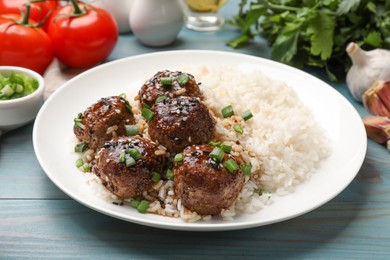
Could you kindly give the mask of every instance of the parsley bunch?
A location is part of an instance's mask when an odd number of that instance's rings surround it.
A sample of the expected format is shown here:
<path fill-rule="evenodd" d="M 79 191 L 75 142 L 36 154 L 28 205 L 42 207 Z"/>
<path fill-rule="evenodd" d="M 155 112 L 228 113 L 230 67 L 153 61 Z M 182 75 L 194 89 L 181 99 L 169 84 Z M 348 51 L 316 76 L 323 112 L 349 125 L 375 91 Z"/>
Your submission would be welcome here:
<path fill-rule="evenodd" d="M 271 59 L 300 68 L 306 65 L 325 68 L 330 80 L 345 80 L 345 75 L 351 64 L 345 50 L 348 43 L 355 42 L 365 49 L 381 48 L 390 49 L 390 0 L 384 0 L 262 0 L 241 0 L 238 14 L 228 23 L 240 28 L 241 36 L 227 43 L 234 48 L 241 47 L 246 42 L 259 34 L 264 36 L 272 48 Z"/>

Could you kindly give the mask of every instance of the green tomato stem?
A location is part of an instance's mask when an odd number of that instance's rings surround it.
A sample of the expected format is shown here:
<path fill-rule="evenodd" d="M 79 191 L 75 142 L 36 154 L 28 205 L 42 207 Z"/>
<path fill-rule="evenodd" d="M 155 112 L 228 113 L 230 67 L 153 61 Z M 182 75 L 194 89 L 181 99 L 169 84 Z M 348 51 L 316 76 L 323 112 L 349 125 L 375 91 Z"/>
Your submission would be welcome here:
<path fill-rule="evenodd" d="M 71 0 L 71 3 L 73 7 L 73 14 L 80 15 L 78 14 L 82 14 L 82 12 L 79 6 L 78 5 L 78 1 L 76 0 Z"/>
<path fill-rule="evenodd" d="M 26 5 L 26 10 L 22 17 L 21 24 L 26 25 L 28 24 L 28 22 L 30 14 L 30 7 L 31 9 L 30 3 L 28 0 L 25 5 Z"/>

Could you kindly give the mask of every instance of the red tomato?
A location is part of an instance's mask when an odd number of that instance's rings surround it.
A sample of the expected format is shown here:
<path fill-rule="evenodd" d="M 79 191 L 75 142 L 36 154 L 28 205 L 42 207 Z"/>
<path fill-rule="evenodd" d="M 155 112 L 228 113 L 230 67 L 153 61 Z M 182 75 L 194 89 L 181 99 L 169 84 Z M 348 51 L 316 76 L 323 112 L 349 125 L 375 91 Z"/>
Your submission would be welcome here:
<path fill-rule="evenodd" d="M 105 10 L 82 3 L 77 3 L 80 9 L 83 13 L 75 16 L 73 12 L 74 9 L 71 3 L 56 10 L 49 21 L 47 31 L 53 42 L 56 57 L 65 65 L 75 68 L 86 68 L 91 67 L 101 62 L 108 57 L 115 46 L 118 38 L 118 30 L 117 25 L 113 17 Z M 75 4 L 76 0 L 72 3 Z"/>
<path fill-rule="evenodd" d="M 14 14 L 11 14 L 0 16 L 0 65 L 17 66 L 28 68 L 42 74 L 51 62 L 53 59 L 53 52 L 54 54 L 52 43 L 50 38 L 42 28 L 36 28 L 23 24 L 18 24 L 16 21 L 20 20 L 20 15 Z"/>
<path fill-rule="evenodd" d="M 38 23 L 42 22 L 48 15 L 49 12 L 53 12 L 59 5 L 57 0 L 43 0 L 40 2 L 31 2 L 30 16 L 29 17 Z M 0 14 L 20 14 L 21 9 L 24 13 L 26 9 L 25 4 L 30 0 L 0 0 Z"/>

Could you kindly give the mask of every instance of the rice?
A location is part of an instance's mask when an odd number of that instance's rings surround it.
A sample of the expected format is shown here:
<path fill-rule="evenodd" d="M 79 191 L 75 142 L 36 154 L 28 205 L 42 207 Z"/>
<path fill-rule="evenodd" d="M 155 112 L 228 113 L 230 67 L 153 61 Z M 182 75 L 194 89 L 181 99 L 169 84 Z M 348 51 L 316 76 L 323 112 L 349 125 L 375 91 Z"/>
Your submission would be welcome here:
<path fill-rule="evenodd" d="M 216 129 L 213 139 L 221 141 L 232 146 L 232 154 L 245 162 L 252 165 L 251 177 L 245 177 L 245 184 L 231 208 L 222 211 L 220 217 L 224 220 L 232 220 L 240 214 L 245 213 L 254 213 L 273 202 L 273 194 L 280 196 L 287 195 L 295 190 L 296 186 L 303 182 L 307 181 L 320 165 L 320 161 L 331 154 L 331 143 L 323 129 L 319 125 L 310 109 L 304 105 L 294 90 L 285 83 L 270 78 L 257 69 L 249 71 L 245 71 L 236 67 L 222 66 L 215 67 L 205 66 L 194 66 L 181 69 L 193 75 L 201 87 L 204 97 L 204 103 L 210 108 L 216 119 Z M 185 208 L 175 194 L 173 180 L 165 181 L 161 180 L 149 191 L 145 191 L 143 197 L 151 202 L 148 212 L 171 217 L 178 217 L 187 222 L 205 221 L 210 220 L 213 216 L 202 216 Z M 148 138 L 146 121 L 141 117 L 138 104 L 137 92 L 130 94 L 129 100 L 134 99 L 133 112 L 140 132 L 144 137 Z M 100 186 L 96 192 L 108 200 L 118 202 L 116 198 L 106 192 L 102 192 L 102 186 L 100 180 L 93 182 L 89 179 L 89 184 L 93 183 L 95 188 L 100 181 Z M 223 119 L 220 110 L 230 104 L 234 110 L 235 116 Z M 251 111 L 254 117 L 245 122 L 240 115 L 247 110 Z M 243 130 L 242 134 L 238 133 L 233 129 L 233 125 L 240 125 Z M 156 154 L 169 154 L 164 147 L 160 147 Z M 87 159 L 91 159 L 89 150 Z M 109 131 L 115 132 L 116 128 Z"/>
<path fill-rule="evenodd" d="M 205 104 L 210 108 L 215 115 L 217 120 L 216 139 L 233 146 L 233 155 L 239 156 L 247 163 L 252 164 L 252 173 L 235 202 L 229 209 L 222 211 L 221 215 L 224 220 L 231 220 L 238 214 L 255 212 L 272 202 L 271 194 L 286 195 L 294 191 L 297 185 L 309 179 L 319 166 L 320 161 L 329 155 L 331 151 L 331 144 L 325 132 L 315 119 L 311 110 L 303 104 L 294 90 L 285 83 L 266 76 L 259 70 L 244 71 L 235 67 L 223 66 L 217 67 L 199 66 L 184 69 L 190 71 L 201 84 Z M 232 106 L 236 115 L 226 119 L 222 118 L 220 111 L 228 105 Z M 245 122 L 240 115 L 249 109 L 254 117 Z M 233 130 L 233 125 L 240 125 L 244 131 L 242 135 Z"/>

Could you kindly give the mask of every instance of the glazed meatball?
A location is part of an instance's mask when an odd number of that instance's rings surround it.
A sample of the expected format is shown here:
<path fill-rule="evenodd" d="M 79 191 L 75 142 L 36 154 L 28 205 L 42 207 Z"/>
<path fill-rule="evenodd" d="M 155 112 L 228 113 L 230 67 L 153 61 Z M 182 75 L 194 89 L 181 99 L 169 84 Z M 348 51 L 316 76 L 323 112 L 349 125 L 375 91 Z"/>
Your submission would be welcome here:
<path fill-rule="evenodd" d="M 208 109 L 198 98 L 190 97 L 178 97 L 180 98 L 167 99 L 154 105 L 151 109 L 154 115 L 153 119 L 149 122 L 148 133 L 152 140 L 157 141 L 168 149 L 168 151 L 176 153 L 181 151 L 186 147 L 193 144 L 199 144 L 208 143 L 215 127 L 215 121 Z"/>
<path fill-rule="evenodd" d="M 138 97 L 142 108 L 145 103 L 151 107 L 155 104 L 157 98 L 164 96 L 171 98 L 182 96 L 198 97 L 201 98 L 202 96 L 199 86 L 192 75 L 178 71 L 173 71 L 165 70 L 157 73 L 150 79 L 144 83 L 139 92 Z"/>
<path fill-rule="evenodd" d="M 165 156 L 155 152 L 159 150 L 157 144 L 149 140 L 139 136 L 131 137 L 117 137 L 105 143 L 98 153 L 96 164 L 93 168 L 94 173 L 100 178 L 104 186 L 114 194 L 121 198 L 133 198 L 140 197 L 144 191 L 149 189 L 153 182 L 151 178 L 154 171 L 162 174 Z"/>
<path fill-rule="evenodd" d="M 88 108 L 83 114 L 79 114 L 78 118 L 75 119 L 74 130 L 74 134 L 83 142 L 87 143 L 91 149 L 96 149 L 101 147 L 104 143 L 104 142 L 109 140 L 116 136 L 125 135 L 126 131 L 125 124 L 134 124 L 135 120 L 131 110 L 130 104 L 123 97 L 117 96 L 112 96 L 110 97 L 102 98 L 97 102 Z"/>
<path fill-rule="evenodd" d="M 183 152 L 184 160 L 181 162 L 176 162 L 173 169 L 176 186 L 175 187 L 176 193 L 181 200 L 182 205 L 191 210 L 203 215 L 215 215 L 220 213 L 222 209 L 226 209 L 232 205 L 243 186 L 244 182 L 244 175 L 240 168 L 233 173 L 231 173 L 225 168 L 221 162 L 217 162 L 209 156 L 214 148 L 209 145 L 194 145 L 186 148 Z M 223 162 L 231 158 L 234 159 L 230 154 L 225 154 Z"/>

